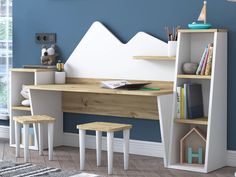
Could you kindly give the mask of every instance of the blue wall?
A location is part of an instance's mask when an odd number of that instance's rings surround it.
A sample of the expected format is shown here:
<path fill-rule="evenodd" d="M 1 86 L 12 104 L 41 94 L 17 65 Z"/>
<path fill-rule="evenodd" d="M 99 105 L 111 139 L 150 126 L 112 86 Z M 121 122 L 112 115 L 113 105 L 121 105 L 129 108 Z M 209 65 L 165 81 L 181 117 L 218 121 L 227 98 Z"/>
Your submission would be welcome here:
<path fill-rule="evenodd" d="M 202 5 L 201 1 L 191 0 L 111 0 L 101 0 L 97 1 L 91 0 L 14 0 L 13 6 L 14 24 L 14 47 L 13 51 L 14 57 L 14 67 L 20 67 L 24 64 L 40 64 L 40 46 L 34 43 L 34 34 L 37 32 L 56 32 L 59 46 L 61 51 L 61 56 L 65 62 L 71 53 L 92 23 L 97 20 L 106 25 L 119 39 L 125 43 L 131 39 L 137 32 L 144 31 L 166 41 L 164 30 L 164 26 L 170 26 L 181 25 L 184 29 L 187 24 L 197 18 Z M 228 61 L 228 95 L 228 149 L 236 150 L 236 111 L 235 107 L 236 103 L 236 96 L 235 92 L 236 88 L 234 73 L 234 69 L 236 65 L 236 3 L 231 3 L 224 0 L 208 0 L 208 21 L 212 23 L 215 28 L 227 28 L 229 31 L 229 48 L 228 52 L 229 56 Z M 135 125 L 131 137 L 135 139 L 153 141 L 160 141 L 159 123 L 153 121 L 137 120 L 99 116 L 86 115 L 78 115 L 66 113 L 64 118 L 65 122 L 64 130 L 68 132 L 74 131 L 74 125 L 79 122 L 86 122 L 92 120 L 114 120 L 118 122 L 129 122 Z"/>

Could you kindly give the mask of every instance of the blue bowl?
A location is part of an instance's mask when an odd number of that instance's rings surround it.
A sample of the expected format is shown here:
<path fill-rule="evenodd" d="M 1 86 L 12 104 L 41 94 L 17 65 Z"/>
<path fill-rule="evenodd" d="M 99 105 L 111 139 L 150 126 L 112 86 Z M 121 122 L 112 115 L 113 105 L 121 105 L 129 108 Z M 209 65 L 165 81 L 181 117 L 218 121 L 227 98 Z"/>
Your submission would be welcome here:
<path fill-rule="evenodd" d="M 207 23 L 205 24 L 200 24 L 197 23 L 193 24 L 188 24 L 188 27 L 191 29 L 209 29 L 213 26 L 212 25 Z"/>

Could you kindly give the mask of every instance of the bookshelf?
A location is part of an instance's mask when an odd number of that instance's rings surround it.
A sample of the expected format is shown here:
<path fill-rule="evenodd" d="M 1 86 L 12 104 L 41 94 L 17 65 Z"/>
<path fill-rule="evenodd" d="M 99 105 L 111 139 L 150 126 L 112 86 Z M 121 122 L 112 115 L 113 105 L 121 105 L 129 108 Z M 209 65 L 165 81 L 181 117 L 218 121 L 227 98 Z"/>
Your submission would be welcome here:
<path fill-rule="evenodd" d="M 30 107 L 23 106 L 21 105 L 21 101 L 25 99 L 20 94 L 22 87 L 22 85 L 32 85 L 47 84 L 54 83 L 54 69 L 36 69 L 16 68 L 12 68 L 10 72 L 10 146 L 15 147 L 15 136 L 14 125 L 13 116 L 29 115 L 33 114 Z M 30 149 L 38 150 L 37 143 L 34 144 L 30 146 Z M 36 135 L 34 135 L 34 139 L 36 140 Z"/>
<path fill-rule="evenodd" d="M 204 115 L 205 116 L 193 119 L 181 119 L 177 118 L 177 101 L 176 94 L 174 94 L 172 115 L 168 118 L 162 120 L 164 126 L 170 123 L 170 132 L 169 139 L 166 138 L 164 143 L 166 160 L 165 166 L 174 169 L 206 173 L 226 166 L 227 146 L 227 66 L 227 31 L 219 29 L 201 30 L 191 30 L 187 29 L 178 31 L 179 35 L 177 53 L 175 67 L 175 74 L 173 91 L 176 93 L 176 88 L 186 83 L 196 83 L 201 84 L 202 88 L 203 102 Z M 206 136 L 206 141 L 203 154 L 203 164 L 180 163 L 180 158 L 181 152 L 180 141 L 193 127 L 198 127 Z M 182 65 L 186 62 L 199 62 L 203 53 L 204 49 L 209 43 L 213 43 L 212 71 L 210 76 L 200 75 L 187 75 L 182 72 Z M 187 152 L 186 148 L 183 152 Z"/>

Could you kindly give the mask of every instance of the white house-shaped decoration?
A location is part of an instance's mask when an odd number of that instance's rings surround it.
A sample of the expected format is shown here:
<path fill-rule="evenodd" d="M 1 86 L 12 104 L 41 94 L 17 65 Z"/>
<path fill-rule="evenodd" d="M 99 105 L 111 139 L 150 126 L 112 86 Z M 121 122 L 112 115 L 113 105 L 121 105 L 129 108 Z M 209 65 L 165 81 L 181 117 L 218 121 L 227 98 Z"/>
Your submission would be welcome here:
<path fill-rule="evenodd" d="M 203 163 L 204 165 L 205 158 L 206 140 L 206 136 L 199 128 L 195 127 L 196 128 L 192 128 L 180 141 L 180 163 L 182 164 L 186 164 L 187 162 L 188 157 L 186 156 L 188 155 L 187 152 L 188 147 L 191 147 L 193 151 L 194 152 L 198 152 L 198 148 L 201 147 L 202 147 L 203 151 Z M 198 164 L 197 159 L 193 159 L 193 164 Z"/>

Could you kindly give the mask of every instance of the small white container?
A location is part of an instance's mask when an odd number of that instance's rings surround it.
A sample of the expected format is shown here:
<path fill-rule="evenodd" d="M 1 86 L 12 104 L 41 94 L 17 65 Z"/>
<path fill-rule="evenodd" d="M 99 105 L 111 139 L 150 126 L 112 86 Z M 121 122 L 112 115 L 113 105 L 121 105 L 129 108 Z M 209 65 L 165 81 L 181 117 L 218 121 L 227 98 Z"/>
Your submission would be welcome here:
<path fill-rule="evenodd" d="M 174 56 L 176 56 L 177 46 L 177 41 L 168 41 L 168 55 L 169 57 Z"/>
<path fill-rule="evenodd" d="M 55 72 L 55 84 L 65 84 L 66 80 L 66 73 L 64 72 Z"/>

